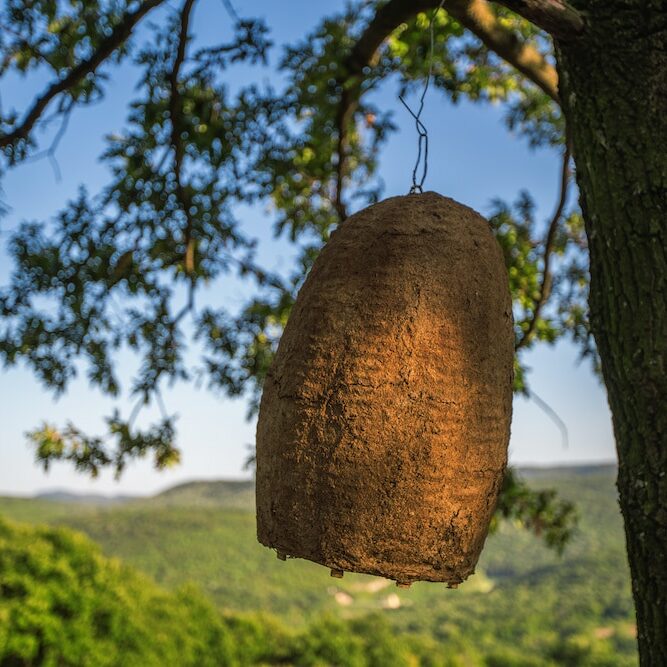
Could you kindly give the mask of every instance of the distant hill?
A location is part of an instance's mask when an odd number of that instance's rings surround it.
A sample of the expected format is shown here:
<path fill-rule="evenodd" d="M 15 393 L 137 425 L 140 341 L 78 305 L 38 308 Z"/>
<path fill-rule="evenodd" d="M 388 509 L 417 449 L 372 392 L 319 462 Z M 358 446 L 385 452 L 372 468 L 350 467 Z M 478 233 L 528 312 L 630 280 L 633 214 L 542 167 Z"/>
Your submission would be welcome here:
<path fill-rule="evenodd" d="M 615 462 L 597 464 L 593 463 L 589 464 L 555 466 L 519 466 L 518 469 L 522 476 L 535 479 L 540 478 L 549 479 L 551 478 L 565 476 L 577 477 L 584 476 L 611 475 L 616 473 L 617 467 Z"/>
<path fill-rule="evenodd" d="M 255 501 L 254 480 L 216 480 L 214 481 L 193 481 L 174 486 L 152 497 L 149 501 L 157 504 L 171 506 L 213 507 L 222 507 L 253 510 Z"/>
<path fill-rule="evenodd" d="M 98 505 L 103 506 L 122 503 L 137 500 L 137 496 L 123 495 L 118 495 L 110 496 L 99 494 L 83 494 L 56 489 L 39 493 L 34 496 L 35 499 L 55 502 L 80 504 L 89 505 Z"/>
<path fill-rule="evenodd" d="M 257 544 L 253 504 L 253 482 L 208 481 L 179 484 L 151 498 L 106 505 L 88 505 L 53 501 L 0 498 L 0 514 L 28 521 L 63 525 L 84 532 L 110 554 L 138 568 L 172 590 L 192 581 L 221 609 L 241 612 L 260 611 L 275 614 L 297 629 L 322 613 L 353 619 L 372 613 L 381 614 L 402 637 L 414 633 L 466 659 L 454 664 L 547 667 L 555 665 L 609 667 L 636 665 L 633 610 L 613 466 L 587 466 L 557 469 L 534 468 L 523 472 L 530 484 L 538 488 L 555 488 L 561 496 L 575 502 L 581 516 L 580 528 L 560 558 L 537 538 L 507 523 L 487 541 L 476 574 L 454 592 L 438 584 L 418 583 L 403 591 L 384 579 L 346 574 L 343 580 L 331 579 L 326 569 L 302 560 L 279 561 L 272 551 Z M 482 662 L 481 655 L 495 655 L 494 661 Z"/>
<path fill-rule="evenodd" d="M 62 489 L 57 489 L 41 492 L 30 498 L 38 501 L 78 505 L 92 507 L 99 507 L 131 503 L 136 504 L 150 504 L 163 506 L 218 507 L 253 510 L 255 503 L 254 480 L 221 480 L 195 480 L 178 484 L 152 496 L 112 495 L 78 493 Z M 616 464 L 610 463 L 551 467 L 529 466 L 519 468 L 521 475 L 536 482 L 547 481 L 554 478 L 573 478 L 605 476 L 609 477 L 615 475 Z M 27 498 L 4 498 L 19 503 Z"/>
<path fill-rule="evenodd" d="M 61 505 L 76 505 L 87 509 L 115 506 L 123 504 L 200 507 L 223 507 L 254 510 L 254 480 L 248 480 L 228 480 L 194 481 L 178 484 L 152 496 L 136 496 L 124 494 L 110 495 L 74 492 L 63 489 L 56 489 L 40 492 L 31 497 L 13 496 L 0 496 L 0 506 L 25 507 L 41 508 L 47 516 L 59 515 L 63 512 L 57 508 Z M 13 515 L 15 511 L 9 511 L 8 515 Z M 65 513 L 72 510 L 62 509 Z"/>

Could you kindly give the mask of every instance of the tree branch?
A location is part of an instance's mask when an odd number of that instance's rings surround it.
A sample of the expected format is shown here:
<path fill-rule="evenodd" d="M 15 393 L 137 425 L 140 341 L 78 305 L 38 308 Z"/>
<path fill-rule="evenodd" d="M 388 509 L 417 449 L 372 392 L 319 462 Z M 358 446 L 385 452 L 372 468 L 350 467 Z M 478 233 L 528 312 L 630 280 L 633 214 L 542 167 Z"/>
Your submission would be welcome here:
<path fill-rule="evenodd" d="M 490 50 L 496 53 L 532 81 L 554 100 L 558 101 L 557 71 L 532 45 L 522 43 L 515 33 L 503 26 L 498 20 L 486 0 L 447 0 L 443 8 L 480 39 Z M 378 60 L 378 51 L 384 40 L 401 24 L 421 12 L 437 8 L 440 4 L 438 0 L 389 0 L 376 14 L 355 45 L 346 63 L 348 80 L 361 76 L 364 67 L 371 66 Z M 510 1 L 500 3 L 507 6 L 522 3 Z M 527 4 L 541 4 L 536 0 L 530 0 Z M 560 0 L 552 0 L 556 3 Z"/>
<path fill-rule="evenodd" d="M 580 34 L 584 28 L 584 22 L 580 13 L 564 0 L 499 0 L 500 4 L 515 12 L 549 33 L 555 38 L 564 40 Z"/>
<path fill-rule="evenodd" d="M 184 152 L 181 136 L 181 96 L 178 88 L 180 70 L 185 59 L 190 17 L 195 0 L 185 0 L 180 17 L 180 25 L 178 43 L 173 65 L 169 76 L 170 94 L 169 104 L 171 127 L 171 143 L 174 154 L 174 170 L 176 186 L 176 195 L 184 211 L 186 218 L 186 228 L 184 233 L 185 251 L 184 263 L 186 275 L 191 275 L 194 271 L 194 241 L 192 236 L 194 227 L 194 221 L 190 212 L 189 199 L 182 184 L 182 175 Z"/>
<path fill-rule="evenodd" d="M 126 41 L 139 21 L 150 11 L 161 4 L 164 0 L 145 0 L 136 11 L 129 13 L 117 24 L 108 37 L 101 42 L 97 49 L 91 56 L 72 68 L 66 76 L 50 85 L 35 101 L 23 120 L 15 129 L 6 134 L 0 134 L 0 149 L 8 146 L 19 140 L 28 138 L 35 124 L 51 101 L 58 95 L 68 90 L 88 75 L 94 73 L 99 66 L 116 51 L 121 44 Z"/>
<path fill-rule="evenodd" d="M 515 33 L 503 26 L 486 0 L 449 0 L 445 6 L 447 11 L 465 27 L 478 37 L 488 49 L 494 52 L 529 79 L 557 103 L 559 103 L 558 88 L 558 76 L 556 70 L 535 47 L 520 40 Z"/>
<path fill-rule="evenodd" d="M 60 142 L 66 131 L 68 126 L 71 113 L 74 107 L 74 100 L 69 100 L 62 111 L 62 121 L 48 149 L 35 154 L 30 157 L 28 161 L 32 162 L 47 157 L 51 163 L 56 181 L 61 182 L 61 172 L 55 155 Z"/>
<path fill-rule="evenodd" d="M 550 268 L 550 262 L 557 229 L 565 207 L 570 179 L 570 171 L 571 145 L 568 138 L 564 149 L 562 163 L 559 198 L 557 206 L 549 225 L 544 244 L 544 250 L 543 269 L 539 295 L 535 302 L 532 315 L 527 328 L 515 347 L 517 351 L 529 343 L 534 333 L 542 308 L 550 295 L 552 284 L 552 276 Z"/>

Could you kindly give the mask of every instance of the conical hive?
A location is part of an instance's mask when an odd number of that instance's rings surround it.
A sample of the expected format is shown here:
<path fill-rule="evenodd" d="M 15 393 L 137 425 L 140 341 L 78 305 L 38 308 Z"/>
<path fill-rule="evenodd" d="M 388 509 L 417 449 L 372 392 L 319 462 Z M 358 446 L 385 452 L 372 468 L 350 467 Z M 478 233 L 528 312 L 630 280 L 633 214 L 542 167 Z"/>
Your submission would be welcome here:
<path fill-rule="evenodd" d="M 305 558 L 331 568 L 333 573 L 352 571 L 380 575 L 406 584 L 418 579 L 458 584 L 473 572 L 486 536 L 506 464 L 511 414 L 514 341 L 508 279 L 501 252 L 487 221 L 471 209 L 432 192 L 391 198 L 351 216 L 331 235 L 300 291 L 264 385 L 257 429 L 257 524 L 259 541 L 284 556 Z"/>

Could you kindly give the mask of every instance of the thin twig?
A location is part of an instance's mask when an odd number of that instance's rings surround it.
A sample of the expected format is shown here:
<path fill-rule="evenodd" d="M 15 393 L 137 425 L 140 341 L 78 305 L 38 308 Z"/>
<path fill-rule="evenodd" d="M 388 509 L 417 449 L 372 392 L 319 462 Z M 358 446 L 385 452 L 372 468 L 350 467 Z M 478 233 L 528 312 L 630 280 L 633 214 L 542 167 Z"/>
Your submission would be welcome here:
<path fill-rule="evenodd" d="M 53 139 L 51 144 L 48 149 L 37 153 L 31 156 L 27 162 L 33 162 L 41 159 L 47 157 L 53 169 L 56 182 L 59 183 L 62 179 L 61 171 L 55 155 L 60 142 L 66 131 L 68 126 L 71 113 L 74 107 L 74 100 L 70 100 L 66 105 L 62 113 L 62 119 L 61 124 Z"/>
<path fill-rule="evenodd" d="M 566 137 L 566 141 L 563 153 L 561 172 L 559 198 L 556 209 L 548 227 L 547 233 L 544 243 L 544 252 L 542 278 L 538 297 L 535 301 L 532 315 L 527 327 L 522 336 L 516 344 L 515 349 L 518 350 L 528 344 L 535 331 L 541 311 L 550 294 L 552 283 L 552 277 L 550 263 L 556 234 L 567 200 L 570 178 L 570 168 L 571 146 L 570 140 Z"/>
<path fill-rule="evenodd" d="M 222 0 L 223 5 L 231 18 L 236 22 L 240 22 L 240 18 L 230 0 Z"/>
<path fill-rule="evenodd" d="M 555 410 L 545 401 L 533 391 L 529 389 L 529 397 L 552 419 L 559 429 L 561 433 L 562 443 L 563 449 L 568 449 L 569 445 L 569 433 L 568 428 L 564 421 L 559 416 Z"/>
<path fill-rule="evenodd" d="M 128 429 L 132 429 L 134 425 L 134 421 L 135 421 L 138 415 L 145 404 L 145 400 L 144 397 L 140 397 L 135 404 L 132 410 L 129 418 L 127 423 L 128 425 Z"/>
<path fill-rule="evenodd" d="M 169 416 L 159 388 L 156 387 L 155 391 L 156 401 L 162 417 L 165 422 L 169 419 Z"/>
<path fill-rule="evenodd" d="M 186 314 L 194 310 L 195 302 L 195 296 L 194 283 L 191 281 L 188 286 L 188 294 L 187 301 L 175 317 L 173 321 L 173 325 L 176 326 L 183 318 Z"/>

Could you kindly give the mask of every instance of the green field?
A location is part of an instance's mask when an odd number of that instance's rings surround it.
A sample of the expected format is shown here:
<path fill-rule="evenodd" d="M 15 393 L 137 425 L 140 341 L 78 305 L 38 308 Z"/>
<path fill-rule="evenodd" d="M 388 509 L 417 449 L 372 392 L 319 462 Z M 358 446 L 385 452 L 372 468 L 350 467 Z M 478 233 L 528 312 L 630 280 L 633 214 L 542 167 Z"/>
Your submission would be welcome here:
<path fill-rule="evenodd" d="M 137 568 L 170 590 L 192 582 L 222 611 L 269 613 L 291 629 L 305 629 L 317 618 L 362 619 L 378 613 L 400 639 L 419 644 L 423 652 L 451 656 L 460 665 L 636 665 L 633 612 L 620 515 L 617 506 L 613 467 L 591 467 L 524 472 L 535 487 L 555 487 L 562 496 L 576 502 L 581 517 L 577 533 L 561 557 L 545 547 L 538 538 L 506 524 L 488 540 L 476 574 L 455 591 L 440 585 L 420 582 L 409 590 L 397 589 L 391 582 L 368 576 L 348 575 L 342 580 L 332 579 L 324 568 L 299 560 L 280 561 L 256 542 L 251 483 L 205 482 L 182 485 L 150 499 L 105 506 L 31 499 L 0 499 L 0 515 L 27 522 L 65 526 L 83 532 L 100 545 L 103 552 Z"/>

